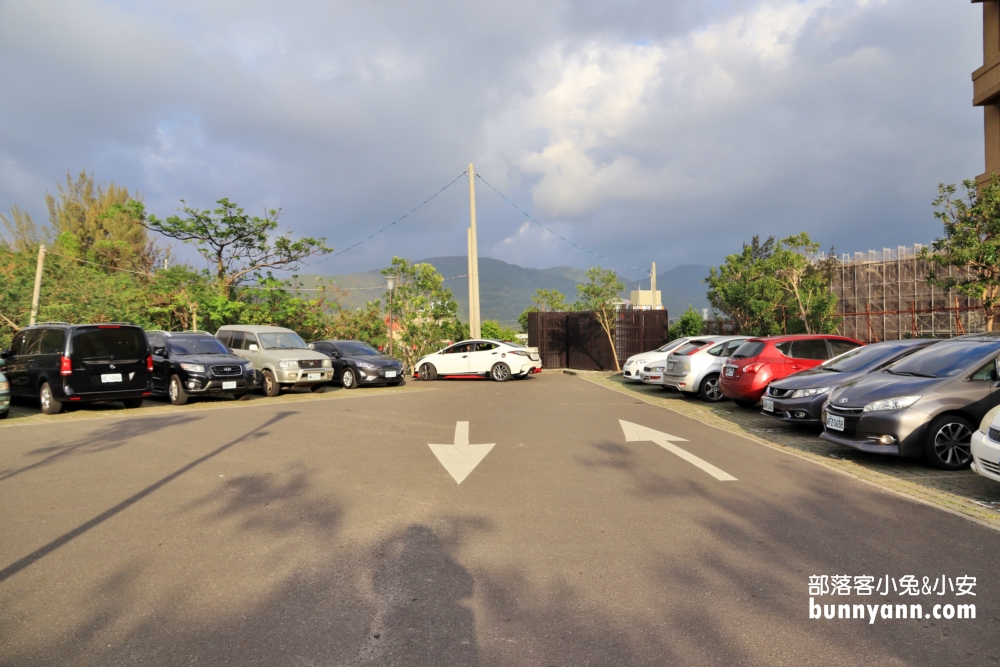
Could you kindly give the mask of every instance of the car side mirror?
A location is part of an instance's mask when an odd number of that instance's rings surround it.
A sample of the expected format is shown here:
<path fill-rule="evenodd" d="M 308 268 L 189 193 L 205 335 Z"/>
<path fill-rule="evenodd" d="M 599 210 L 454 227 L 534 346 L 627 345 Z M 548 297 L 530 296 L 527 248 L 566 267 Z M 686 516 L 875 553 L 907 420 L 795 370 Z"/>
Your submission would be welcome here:
<path fill-rule="evenodd" d="M 258 351 L 259 349 L 257 345 L 255 344 L 250 344 L 248 347 L 248 351 Z"/>
<path fill-rule="evenodd" d="M 4 349 L 6 350 L 0 351 L 0 359 L 4 359 L 4 360 L 8 359 L 11 355 L 10 354 L 10 350 L 8 349 Z"/>
<path fill-rule="evenodd" d="M 998 372 L 996 368 L 990 370 L 990 378 L 994 383 L 998 382 Z"/>
<path fill-rule="evenodd" d="M 315 350 L 315 344 L 313 343 L 309 343 L 307 347 L 311 350 Z"/>
<path fill-rule="evenodd" d="M 166 349 L 162 347 L 161 347 L 153 349 L 153 354 L 165 358 L 169 355 Z"/>

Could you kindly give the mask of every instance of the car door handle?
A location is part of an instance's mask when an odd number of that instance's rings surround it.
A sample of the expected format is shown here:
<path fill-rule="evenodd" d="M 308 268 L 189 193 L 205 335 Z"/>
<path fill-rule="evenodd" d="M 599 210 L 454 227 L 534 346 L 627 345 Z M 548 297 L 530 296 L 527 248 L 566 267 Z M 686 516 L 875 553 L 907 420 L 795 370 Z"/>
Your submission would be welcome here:
<path fill-rule="evenodd" d="M 462 355 L 462 358 L 467 358 L 468 355 L 466 354 L 467 355 Z"/>

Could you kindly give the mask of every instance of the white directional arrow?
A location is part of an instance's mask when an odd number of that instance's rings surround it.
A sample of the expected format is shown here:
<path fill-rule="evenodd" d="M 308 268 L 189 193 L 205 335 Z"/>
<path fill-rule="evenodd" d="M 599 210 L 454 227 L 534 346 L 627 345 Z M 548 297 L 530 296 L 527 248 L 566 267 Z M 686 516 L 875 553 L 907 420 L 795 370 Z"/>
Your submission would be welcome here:
<path fill-rule="evenodd" d="M 431 450 L 446 470 L 455 480 L 459 485 L 466 478 L 494 447 L 495 443 L 485 444 L 469 444 L 469 421 L 458 421 L 455 428 L 454 445 L 429 444 Z"/>
<path fill-rule="evenodd" d="M 671 444 L 672 441 L 686 442 L 685 439 L 674 436 L 623 420 L 619 420 L 627 442 L 644 441 L 651 441 L 680 457 L 721 481 L 737 481 L 737 479 L 713 465 L 675 445 Z"/>

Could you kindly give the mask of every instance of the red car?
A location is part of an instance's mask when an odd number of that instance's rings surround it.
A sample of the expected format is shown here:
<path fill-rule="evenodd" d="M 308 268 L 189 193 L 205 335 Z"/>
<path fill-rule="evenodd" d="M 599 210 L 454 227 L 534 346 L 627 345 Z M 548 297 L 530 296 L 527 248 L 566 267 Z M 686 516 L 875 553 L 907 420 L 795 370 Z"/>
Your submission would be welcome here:
<path fill-rule="evenodd" d="M 724 364 L 719 384 L 722 393 L 741 407 L 753 407 L 760 399 L 770 382 L 816 366 L 825 361 L 864 344 L 856 340 L 845 337 L 830 335 L 785 335 L 763 338 L 750 338 L 741 345 Z"/>

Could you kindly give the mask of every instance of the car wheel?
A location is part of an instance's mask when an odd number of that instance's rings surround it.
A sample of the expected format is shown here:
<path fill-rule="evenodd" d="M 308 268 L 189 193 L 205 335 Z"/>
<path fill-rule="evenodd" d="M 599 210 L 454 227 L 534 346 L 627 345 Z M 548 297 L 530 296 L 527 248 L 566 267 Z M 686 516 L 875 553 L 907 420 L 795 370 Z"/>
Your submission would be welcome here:
<path fill-rule="evenodd" d="M 135 409 L 141 407 L 143 400 L 142 396 L 137 398 L 127 399 L 123 400 L 124 407 L 127 409 Z"/>
<path fill-rule="evenodd" d="M 744 399 L 733 399 L 733 402 L 738 406 L 744 408 L 752 408 L 757 405 L 757 401 L 748 400 Z"/>
<path fill-rule="evenodd" d="M 325 384 L 315 384 L 310 389 L 312 393 L 321 394 L 325 392 L 327 388 Z"/>
<path fill-rule="evenodd" d="M 969 421 L 962 417 L 953 415 L 944 415 L 932 421 L 926 433 L 924 447 L 924 459 L 930 465 L 936 468 L 946 470 L 959 470 L 969 467 L 972 458 L 971 453 L 971 440 L 973 428 Z"/>
<path fill-rule="evenodd" d="M 276 397 L 280 392 L 280 386 L 271 371 L 265 369 L 263 372 L 263 377 L 261 387 L 263 392 L 266 397 Z"/>
<path fill-rule="evenodd" d="M 437 376 L 436 368 L 431 363 L 425 363 L 420 366 L 418 373 L 420 380 L 432 381 L 435 380 Z"/>
<path fill-rule="evenodd" d="M 354 389 L 358 386 L 354 371 L 350 368 L 345 368 L 341 375 L 341 384 L 346 389 Z"/>
<path fill-rule="evenodd" d="M 704 378 L 700 386 L 698 394 L 703 400 L 710 402 L 720 402 L 726 398 L 722 393 L 719 384 L 719 375 L 715 374 L 711 374 Z"/>
<path fill-rule="evenodd" d="M 43 383 L 40 389 L 39 394 L 41 413 L 48 415 L 53 415 L 58 414 L 62 411 L 63 407 L 62 403 L 54 399 L 49 383 Z"/>
<path fill-rule="evenodd" d="M 185 405 L 189 401 L 189 396 L 184 389 L 180 379 L 176 374 L 171 376 L 168 386 L 168 397 L 172 405 L 179 406 Z"/>
<path fill-rule="evenodd" d="M 505 382 L 511 378 L 511 371 L 508 365 L 502 362 L 498 362 L 491 368 L 490 375 L 494 381 Z"/>

